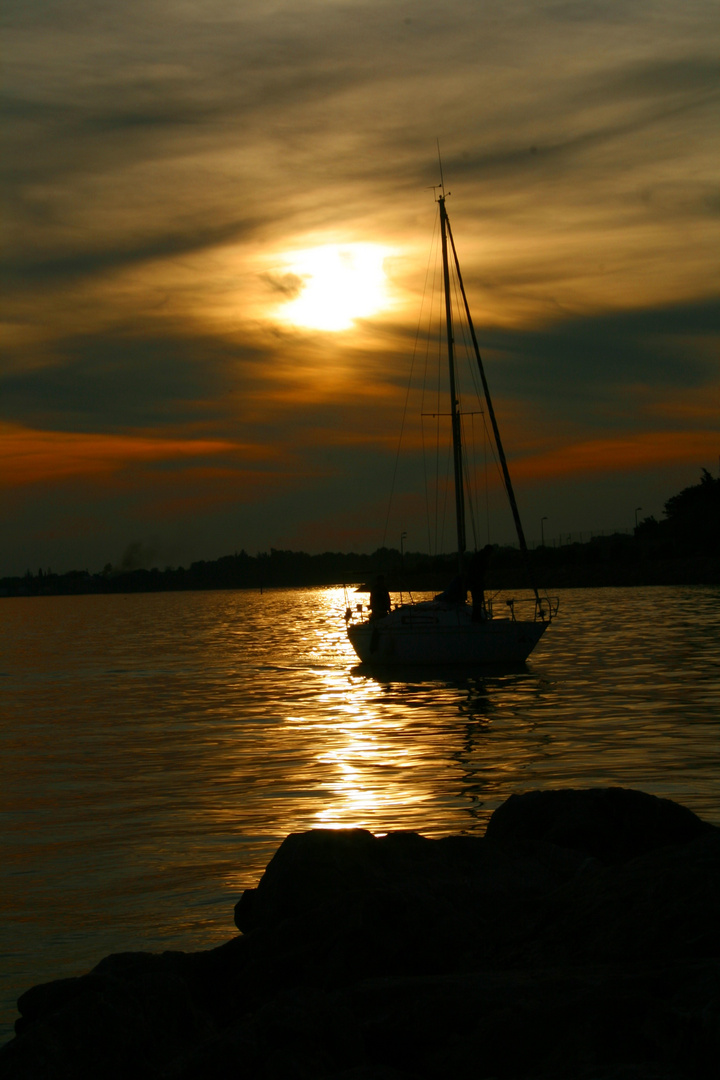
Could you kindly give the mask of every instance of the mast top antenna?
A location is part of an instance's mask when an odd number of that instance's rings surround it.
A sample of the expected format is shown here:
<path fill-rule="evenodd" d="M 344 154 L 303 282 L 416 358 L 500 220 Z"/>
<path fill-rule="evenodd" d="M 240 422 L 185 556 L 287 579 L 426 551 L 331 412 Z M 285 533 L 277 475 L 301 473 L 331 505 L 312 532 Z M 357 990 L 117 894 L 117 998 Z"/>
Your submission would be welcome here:
<path fill-rule="evenodd" d="M 439 137 L 436 139 L 440 177 L 440 183 L 432 186 L 433 190 L 439 190 L 441 194 L 437 197 L 437 201 L 443 201 L 444 203 L 445 198 L 451 194 L 451 192 L 445 190 L 444 179 L 440 149 Z"/>
<path fill-rule="evenodd" d="M 441 189 L 441 198 L 445 198 L 446 194 L 445 189 L 441 155 L 440 148 L 439 138 L 436 138 L 437 150 L 440 175 L 440 185 L 436 185 Z"/>

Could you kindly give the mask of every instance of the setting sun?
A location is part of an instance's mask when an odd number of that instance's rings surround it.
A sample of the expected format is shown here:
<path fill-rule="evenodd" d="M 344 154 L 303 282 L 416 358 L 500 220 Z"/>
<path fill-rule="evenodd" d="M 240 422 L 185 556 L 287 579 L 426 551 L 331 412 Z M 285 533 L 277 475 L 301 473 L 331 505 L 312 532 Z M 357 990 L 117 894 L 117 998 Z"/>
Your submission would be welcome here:
<path fill-rule="evenodd" d="M 340 331 L 349 329 L 356 319 L 371 316 L 387 305 L 386 280 L 383 264 L 390 251 L 378 245 L 362 243 L 343 245 L 326 245 L 287 254 L 285 260 L 282 276 L 277 282 L 288 297 L 280 306 L 277 312 L 281 319 L 297 326 L 328 331 Z"/>

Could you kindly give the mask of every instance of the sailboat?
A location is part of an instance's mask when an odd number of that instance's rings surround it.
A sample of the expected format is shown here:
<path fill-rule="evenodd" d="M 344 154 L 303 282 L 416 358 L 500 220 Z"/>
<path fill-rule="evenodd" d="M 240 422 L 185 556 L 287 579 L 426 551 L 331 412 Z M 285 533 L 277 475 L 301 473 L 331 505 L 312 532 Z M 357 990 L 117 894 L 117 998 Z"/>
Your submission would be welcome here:
<path fill-rule="evenodd" d="M 437 202 L 439 209 L 452 442 L 458 570 L 455 586 L 431 600 L 399 604 L 391 610 L 389 601 L 378 610 L 377 605 L 364 613 L 362 604 L 345 612 L 348 637 L 361 662 L 368 665 L 438 667 L 449 665 L 512 665 L 524 662 L 536 645 L 557 612 L 557 601 L 540 595 L 532 576 L 528 550 L 466 295 L 446 207 L 446 193 L 441 183 Z M 514 600 L 507 601 L 502 614 L 495 616 L 492 606 L 473 595 L 474 603 L 467 603 L 468 586 L 472 587 L 472 561 L 467 555 L 461 414 L 457 395 L 453 321 L 450 281 L 450 252 L 485 398 L 499 463 L 517 534 L 532 589 L 531 609 L 524 618 Z"/>

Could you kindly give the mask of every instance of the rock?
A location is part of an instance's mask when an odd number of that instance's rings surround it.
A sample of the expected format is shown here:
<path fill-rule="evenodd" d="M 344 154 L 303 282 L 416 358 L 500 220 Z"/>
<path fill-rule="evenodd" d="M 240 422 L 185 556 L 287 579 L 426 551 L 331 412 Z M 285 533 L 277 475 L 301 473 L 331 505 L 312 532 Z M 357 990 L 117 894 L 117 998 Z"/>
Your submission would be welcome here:
<path fill-rule="evenodd" d="M 2 1080 L 166 1077 L 171 1080 L 418 1080 L 466 1075 L 525 1080 L 666 1080 L 713 1075 L 720 1051 L 720 831 L 674 803 L 631 790 L 531 792 L 509 800 L 493 814 L 485 837 L 456 836 L 432 841 L 411 832 L 378 837 L 362 830 L 319 830 L 285 838 L 255 889 L 244 892 L 235 910 L 242 936 L 203 953 L 130 954 L 108 957 L 87 975 L 34 987 L 21 997 L 17 1037 L 0 1051 Z"/>
<path fill-rule="evenodd" d="M 156 1077 L 164 1062 L 213 1034 L 214 1022 L 193 1002 L 193 992 L 178 963 L 181 953 L 157 957 L 150 954 L 130 954 L 106 959 L 89 974 L 76 979 L 66 979 L 32 988 L 18 1000 L 23 1019 L 17 1025 L 18 1037 L 0 1051 L 0 1075 L 30 1080 L 72 1077 L 87 1080 L 101 1076 L 108 1079 Z"/>
<path fill-rule="evenodd" d="M 295 985 L 299 980 L 340 985 L 366 977 L 444 972 L 465 969 L 468 963 L 486 962 L 518 934 L 518 927 L 532 925 L 541 898 L 575 876 L 587 860 L 576 853 L 551 850 L 533 858 L 486 843 L 481 837 L 457 836 L 432 841 L 413 833 L 397 833 L 378 838 L 359 830 L 319 830 L 287 838 L 275 854 L 256 890 L 244 894 L 236 908 L 236 923 L 246 934 L 255 984 Z"/>
<path fill-rule="evenodd" d="M 524 943 L 525 955 L 542 964 L 559 960 L 564 963 L 606 963 L 653 966 L 720 957 L 720 831 L 715 831 L 688 844 L 659 849 L 623 864 L 595 868 L 557 892 L 543 907 L 542 924 L 536 927 L 532 940 Z"/>
<path fill-rule="evenodd" d="M 507 845 L 523 845 L 545 842 L 583 852 L 606 863 L 625 861 L 660 847 L 689 842 L 712 829 L 691 811 L 675 802 L 630 789 L 610 788 L 602 789 L 534 791 L 512 796 L 494 812 L 487 825 L 486 838 Z"/>

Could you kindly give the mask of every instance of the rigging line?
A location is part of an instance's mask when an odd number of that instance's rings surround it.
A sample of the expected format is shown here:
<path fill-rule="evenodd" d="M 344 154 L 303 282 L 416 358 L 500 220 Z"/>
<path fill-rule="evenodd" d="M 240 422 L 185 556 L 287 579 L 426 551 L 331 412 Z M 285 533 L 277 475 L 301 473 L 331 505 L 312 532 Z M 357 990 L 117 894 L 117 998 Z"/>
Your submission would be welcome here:
<path fill-rule="evenodd" d="M 434 553 L 436 554 L 441 550 L 443 530 L 441 525 L 440 492 L 441 464 L 440 421 L 438 416 L 435 423 L 434 440 L 434 493 L 432 514 L 434 523 Z M 429 329 L 431 336 L 436 323 L 440 323 L 442 304 L 442 293 L 440 265 L 441 255 L 440 221 L 436 217 L 434 235 L 435 239 L 433 272 L 433 303 L 432 322 Z M 434 361 L 435 369 L 435 411 L 438 413 L 441 393 L 440 373 L 441 367 L 441 338 L 438 333 L 435 337 Z"/>
<path fill-rule="evenodd" d="M 423 488 L 425 496 L 425 527 L 427 531 L 427 550 L 432 553 L 433 547 L 432 528 L 430 508 L 430 477 L 427 468 L 427 456 L 429 456 L 429 450 L 425 441 L 425 427 L 422 421 L 422 403 L 424 399 L 427 382 L 427 368 L 430 362 L 430 335 L 425 334 L 425 349 L 422 382 L 421 403 L 420 435 L 422 446 L 422 462 Z M 423 307 L 427 289 L 427 281 L 430 277 L 431 269 L 437 256 L 434 254 L 437 242 L 436 238 L 437 222 L 435 220 L 429 254 L 427 252 L 427 264 L 425 268 L 425 282 L 423 288 Z M 430 309 L 429 325 L 433 326 L 433 305 L 435 294 L 435 283 L 432 279 L 429 305 Z"/>
<path fill-rule="evenodd" d="M 435 215 L 432 237 L 426 270 L 425 286 L 423 299 L 427 293 L 427 283 L 429 277 L 431 282 L 429 303 L 429 315 L 427 323 L 428 330 L 425 336 L 425 360 L 421 398 L 421 434 L 422 440 L 426 526 L 428 537 L 428 549 L 430 553 L 437 553 L 437 524 L 438 520 L 437 501 L 437 478 L 438 474 L 437 445 L 435 447 L 435 501 L 434 514 L 431 509 L 430 476 L 428 462 L 430 450 L 426 441 L 426 432 L 422 417 L 425 395 L 429 385 L 430 350 L 432 341 L 432 331 L 435 321 L 434 312 L 437 294 L 437 266 L 439 235 L 439 223 Z M 435 535 L 433 546 L 433 522 Z"/>
<path fill-rule="evenodd" d="M 434 234 L 438 227 L 435 223 L 431 248 L 427 262 L 420 309 L 411 358 L 410 371 L 407 384 L 400 431 L 397 444 L 384 530 L 381 547 L 385 547 L 389 528 L 390 517 L 394 495 L 401 449 L 408 409 L 409 400 L 418 348 L 418 343 L 422 321 L 422 313 L 427 293 L 427 285 L 431 264 L 433 243 L 435 243 Z"/>
<path fill-rule="evenodd" d="M 455 375 L 455 365 L 452 307 L 452 291 L 450 283 L 448 248 L 448 228 L 444 194 L 437 200 L 440 217 L 440 227 L 442 244 L 445 323 L 452 426 L 453 461 L 455 516 L 457 547 L 458 573 L 463 577 L 466 545 L 465 518 L 465 503 L 463 489 L 462 450 L 458 402 Z"/>
<path fill-rule="evenodd" d="M 428 505 L 429 478 L 428 477 L 427 456 L 428 450 L 426 442 L 426 435 L 424 425 L 421 420 L 420 430 L 422 453 L 423 475 L 423 490 L 425 494 L 425 524 L 427 535 L 428 551 L 432 552 L 431 522 Z"/>
<path fill-rule="evenodd" d="M 481 405 L 485 401 L 485 396 L 480 377 L 479 365 L 470 363 L 470 357 L 474 355 L 474 346 L 471 338 L 474 333 L 466 301 L 449 222 L 448 226 L 454 259 L 451 269 L 451 276 L 457 315 L 454 325 L 456 335 L 461 337 L 469 372 L 473 394 Z M 484 426 L 484 468 L 487 542 L 490 543 L 491 529 L 489 491 L 488 449 L 494 463 L 501 486 L 506 489 L 505 477 L 493 441 L 490 436 L 485 411 L 481 409 Z M 462 368 L 459 363 L 456 377 L 460 386 Z M 461 350 L 456 345 L 456 353 Z"/>
<path fill-rule="evenodd" d="M 390 517 L 394 495 L 401 449 L 407 416 L 409 399 L 411 390 L 414 370 L 417 354 L 423 305 L 421 301 L 421 309 L 415 336 L 411 358 L 410 371 L 407 384 L 400 430 L 396 451 L 385 523 L 382 542 L 382 548 L 386 545 Z M 423 291 L 423 303 L 426 293 L 428 269 L 426 275 Z"/>
<path fill-rule="evenodd" d="M 445 457 L 445 463 L 442 486 L 440 483 L 440 475 L 438 471 L 437 496 L 439 501 L 440 489 L 442 489 L 443 500 L 442 503 L 442 517 L 440 531 L 440 544 L 444 550 L 445 539 L 448 517 L 448 500 L 452 489 L 451 476 L 451 467 L 454 463 L 453 458 L 453 449 L 451 444 L 447 444 L 445 448 L 446 452 Z"/>
<path fill-rule="evenodd" d="M 447 391 L 445 383 L 446 373 L 442 327 L 444 299 L 443 272 L 441 258 L 441 220 L 436 217 L 437 237 L 434 252 L 433 299 L 434 303 L 432 323 L 428 331 L 435 344 L 435 384 L 433 391 L 435 402 L 432 415 L 435 419 L 435 473 L 434 496 L 435 554 L 445 550 L 445 538 L 448 514 L 448 499 L 451 488 L 449 481 L 449 471 L 453 462 L 452 443 L 443 442 L 442 409 Z"/>
<path fill-rule="evenodd" d="M 449 222 L 446 214 L 446 225 L 452 249 L 475 353 L 476 358 L 482 381 L 488 410 L 499 456 L 501 461 L 505 486 L 510 503 L 519 543 L 525 565 L 531 584 L 537 605 L 541 608 L 541 603 L 522 526 L 498 427 L 474 329 L 459 267 L 459 263 Z"/>
<path fill-rule="evenodd" d="M 425 428 L 421 421 L 420 427 L 422 451 L 423 477 L 423 488 L 425 495 L 425 524 L 427 535 L 428 551 L 432 552 L 432 543 L 431 522 L 428 503 L 429 493 L 429 483 L 427 459 L 428 451 L 425 434 Z"/>
<path fill-rule="evenodd" d="M 442 303 L 442 290 L 438 283 L 440 278 L 439 261 L 440 222 L 436 219 L 434 237 L 437 236 L 434 249 L 433 282 L 433 309 L 429 332 L 428 355 L 433 337 L 435 342 L 435 368 L 436 378 L 434 390 L 435 401 L 434 412 L 436 420 L 435 426 L 434 503 L 433 510 L 434 532 L 434 554 L 439 552 L 444 526 L 441 530 L 440 497 L 441 459 L 441 431 L 439 414 L 442 391 L 441 371 L 442 363 L 442 343 L 440 334 L 433 335 L 436 319 L 440 322 Z M 427 508 L 429 513 L 430 501 L 428 497 Z M 436 306 L 439 312 L 436 316 Z"/>
<path fill-rule="evenodd" d="M 471 529 L 473 540 L 473 548 L 477 551 L 477 535 L 475 517 L 475 508 L 474 485 L 472 478 L 474 470 L 470 461 L 470 448 L 474 454 L 475 449 L 474 428 L 474 414 L 470 412 L 470 424 L 472 435 L 471 440 L 466 440 L 463 433 L 464 444 L 467 448 L 463 460 L 465 479 L 465 489 L 467 493 L 467 498 Z"/>
<path fill-rule="evenodd" d="M 460 408 L 463 397 L 470 399 L 474 396 L 477 400 L 482 405 L 482 394 L 477 375 L 476 368 L 471 362 L 472 349 L 468 329 L 468 323 L 461 300 L 462 285 L 459 281 L 455 266 L 451 265 L 450 281 L 452 290 L 453 312 L 453 328 L 456 362 L 455 372 L 457 396 Z M 461 443 L 464 448 L 462 459 L 467 508 L 470 516 L 470 523 L 474 546 L 476 550 L 478 536 L 476 514 L 477 486 L 473 479 L 477 471 L 474 412 L 470 410 L 472 439 L 472 446 L 467 442 L 465 420 L 461 410 Z M 470 378 L 470 389 L 466 390 L 463 384 L 468 370 Z M 473 460 L 469 459 L 472 450 Z"/>
<path fill-rule="evenodd" d="M 492 450 L 485 413 L 483 412 L 483 419 L 484 437 L 483 441 L 484 459 L 485 506 L 486 512 L 486 521 L 487 543 L 490 543 L 491 528 L 490 521 L 489 481 L 488 472 L 488 446 Z"/>
<path fill-rule="evenodd" d="M 442 517 L 440 508 L 441 478 L 442 474 L 441 467 L 442 455 L 440 411 L 442 393 L 441 392 L 442 348 L 441 337 L 438 333 L 436 344 L 436 353 L 437 357 L 436 366 L 437 377 L 436 382 L 436 410 L 437 414 L 435 429 L 436 466 L 435 501 L 435 517 L 436 551 L 440 551 L 444 543 L 446 501 L 443 502 Z M 438 320 L 441 320 L 442 299 L 441 290 L 437 289 L 438 303 Z"/>
<path fill-rule="evenodd" d="M 473 443 L 473 474 L 474 478 L 473 491 L 473 497 L 474 501 L 472 510 L 473 514 L 473 535 L 476 551 L 479 547 L 479 537 L 481 513 L 480 490 L 479 478 L 481 472 L 480 468 L 478 448 L 478 435 L 476 431 L 474 415 L 472 419 Z M 481 414 L 484 420 L 484 413 Z"/>
<path fill-rule="evenodd" d="M 386 544 L 390 517 L 394 495 L 401 447 L 407 413 L 407 409 L 415 357 L 414 351 L 413 353 L 410 372 L 403 410 L 399 437 L 396 452 L 392 475 L 390 492 L 386 517 L 381 546 L 385 548 Z"/>
<path fill-rule="evenodd" d="M 456 323 L 456 329 L 462 340 L 462 346 L 472 386 L 472 394 L 481 406 L 484 404 L 484 395 L 479 376 L 477 364 L 471 362 L 473 351 L 467 318 L 460 300 L 462 293 L 462 283 L 458 283 L 457 274 L 453 273 L 452 277 L 458 312 Z M 491 524 L 489 486 L 488 450 L 495 466 L 501 486 L 505 486 L 504 477 L 487 424 L 486 410 L 480 407 L 480 412 L 483 417 L 483 468 L 485 503 L 485 529 L 487 536 L 487 543 L 491 543 Z M 479 528 L 479 487 L 476 483 L 468 493 L 468 504 L 471 516 L 471 524 L 476 547 Z M 458 363 L 458 381 L 460 384 L 462 368 Z M 471 481 L 468 476 L 467 483 L 470 490 Z M 476 454 L 474 460 L 477 469 Z M 455 352 L 461 352 L 458 347 Z"/>

